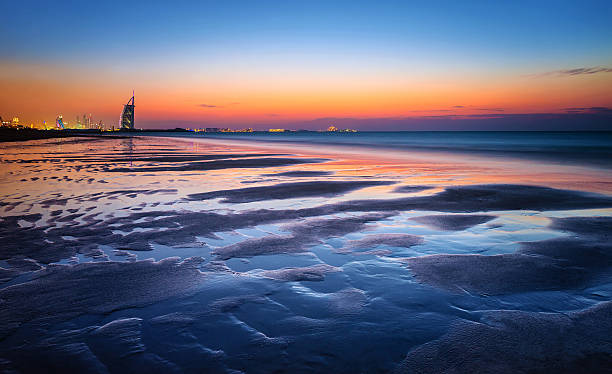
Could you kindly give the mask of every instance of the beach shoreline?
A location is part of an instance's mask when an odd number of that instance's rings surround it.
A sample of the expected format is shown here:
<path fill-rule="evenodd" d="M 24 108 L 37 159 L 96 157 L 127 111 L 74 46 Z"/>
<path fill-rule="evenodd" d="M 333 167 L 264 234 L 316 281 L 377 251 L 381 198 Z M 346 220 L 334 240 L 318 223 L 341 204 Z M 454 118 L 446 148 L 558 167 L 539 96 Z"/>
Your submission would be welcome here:
<path fill-rule="evenodd" d="M 162 369 L 212 368 L 215 372 L 380 372 L 445 371 L 460 358 L 465 372 L 484 371 L 482 356 L 509 372 L 523 368 L 578 367 L 588 355 L 592 368 L 604 367 L 611 327 L 600 322 L 609 314 L 612 262 L 609 238 L 612 210 L 612 177 L 603 169 L 474 155 L 331 145 L 243 142 L 195 137 L 100 136 L 83 139 L 53 139 L 2 144 L 0 179 L 0 299 L 0 356 L 5 366 L 27 372 L 61 368 L 70 359 L 77 372 L 90 372 L 99 367 Z M 448 346 L 465 348 L 438 357 L 432 367 L 429 352 L 444 351 Z M 591 344 L 570 344 L 567 351 L 550 342 L 588 340 Z M 518 319 L 529 326 L 529 332 L 515 324 Z M 530 353 L 541 352 L 535 360 Z"/>

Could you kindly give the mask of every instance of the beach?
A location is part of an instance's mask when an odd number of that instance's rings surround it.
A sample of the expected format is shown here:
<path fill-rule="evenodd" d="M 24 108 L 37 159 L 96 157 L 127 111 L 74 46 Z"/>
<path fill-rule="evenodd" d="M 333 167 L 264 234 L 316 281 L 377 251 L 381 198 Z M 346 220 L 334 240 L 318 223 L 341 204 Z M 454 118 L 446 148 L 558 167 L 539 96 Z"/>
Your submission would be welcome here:
<path fill-rule="evenodd" d="M 6 372 L 153 372 L 267 373 L 274 372 L 394 373 L 484 372 L 577 372 L 585 367 L 595 372 L 610 368 L 612 323 L 612 186 L 610 133 L 538 134 L 457 133 L 457 137 L 425 134 L 294 134 L 277 135 L 198 136 L 192 135 L 70 138 L 1 143 L 0 214 L 0 366 Z"/>

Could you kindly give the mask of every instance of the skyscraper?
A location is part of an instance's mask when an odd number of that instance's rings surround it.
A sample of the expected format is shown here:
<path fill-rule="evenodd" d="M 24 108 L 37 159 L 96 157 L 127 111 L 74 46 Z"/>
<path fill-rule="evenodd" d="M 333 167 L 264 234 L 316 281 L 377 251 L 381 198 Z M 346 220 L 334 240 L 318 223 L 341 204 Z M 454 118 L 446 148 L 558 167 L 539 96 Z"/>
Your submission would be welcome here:
<path fill-rule="evenodd" d="M 63 122 L 63 118 L 61 114 L 57 116 L 56 121 L 56 128 L 59 129 L 65 129 L 65 126 Z"/>
<path fill-rule="evenodd" d="M 133 95 L 129 101 L 125 105 L 121 117 L 120 126 L 121 124 L 121 129 L 126 130 L 134 130 L 134 92 Z"/>

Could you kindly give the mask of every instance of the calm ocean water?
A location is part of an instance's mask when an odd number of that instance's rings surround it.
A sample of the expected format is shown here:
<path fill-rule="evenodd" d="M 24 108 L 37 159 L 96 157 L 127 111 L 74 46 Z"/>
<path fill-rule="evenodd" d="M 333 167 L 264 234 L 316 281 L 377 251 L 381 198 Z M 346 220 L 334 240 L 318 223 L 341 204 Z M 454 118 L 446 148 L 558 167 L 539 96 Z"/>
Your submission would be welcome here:
<path fill-rule="evenodd" d="M 459 132 L 442 131 L 430 132 L 370 132 L 344 133 L 322 132 L 298 132 L 275 133 L 265 132 L 241 133 L 164 133 L 163 136 L 196 137 L 231 139 L 265 142 L 293 142 L 345 146 L 353 146 L 420 151 L 429 151 L 478 153 L 507 157 L 534 158 L 551 161 L 567 162 L 608 167 L 612 167 L 612 132 L 483 132 L 479 131 Z"/>

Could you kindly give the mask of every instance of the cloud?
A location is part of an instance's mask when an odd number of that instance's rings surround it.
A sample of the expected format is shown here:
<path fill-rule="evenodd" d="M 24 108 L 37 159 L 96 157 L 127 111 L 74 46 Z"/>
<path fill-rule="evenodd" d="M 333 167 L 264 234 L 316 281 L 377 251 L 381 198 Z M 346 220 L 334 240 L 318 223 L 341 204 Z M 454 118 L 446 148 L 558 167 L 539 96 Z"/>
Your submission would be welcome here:
<path fill-rule="evenodd" d="M 527 75 L 529 77 L 534 77 L 557 76 L 567 76 L 590 75 L 600 73 L 612 73 L 612 68 L 603 66 L 597 66 L 593 67 L 584 67 L 569 69 L 558 70 L 547 72 L 535 74 Z"/>
<path fill-rule="evenodd" d="M 453 106 L 450 108 L 457 109 L 463 109 L 463 108 L 475 110 L 479 111 L 502 112 L 506 111 L 505 110 L 504 108 L 495 107 L 489 108 L 485 107 L 481 108 L 475 108 L 471 105 L 467 106 L 459 105 L 455 105 L 457 106 Z M 448 112 L 456 112 L 455 110 L 447 109 L 429 109 L 427 110 L 411 110 L 408 112 L 413 113 L 428 113 L 439 112 L 443 113 Z"/>
<path fill-rule="evenodd" d="M 505 110 L 502 108 L 477 108 L 474 110 L 483 111 L 489 111 L 498 112 L 502 112 Z"/>
<path fill-rule="evenodd" d="M 231 102 L 224 105 L 220 105 L 204 104 L 200 104 L 197 106 L 204 108 L 223 108 L 237 105 L 241 104 L 238 102 Z"/>
<path fill-rule="evenodd" d="M 437 112 L 452 112 L 451 110 L 447 109 L 430 109 L 428 110 L 411 110 L 408 112 L 415 113 L 420 113 Z"/>
<path fill-rule="evenodd" d="M 612 72 L 612 68 L 602 67 L 589 67 L 585 68 L 578 68 L 565 70 L 561 70 L 557 71 L 557 74 L 562 75 L 568 75 L 572 76 L 574 75 L 593 74 L 603 72 L 608 73 Z"/>
<path fill-rule="evenodd" d="M 401 117 L 355 118 L 321 118 L 309 121 L 296 122 L 287 125 L 288 128 L 299 128 L 315 130 L 325 128 L 328 123 L 333 121 L 337 127 L 365 130 L 387 130 L 391 131 L 412 130 L 522 130 L 570 131 L 574 130 L 597 131 L 612 131 L 612 108 L 598 107 L 585 107 L 585 109 L 565 108 L 559 112 L 526 113 L 488 112 L 469 114 L 457 114 L 443 113 L 427 115 L 419 115 L 419 113 Z"/>
<path fill-rule="evenodd" d="M 605 114 L 612 114 L 612 108 L 604 107 L 572 107 L 570 108 L 565 108 L 564 110 L 568 113 L 584 113 Z"/>

